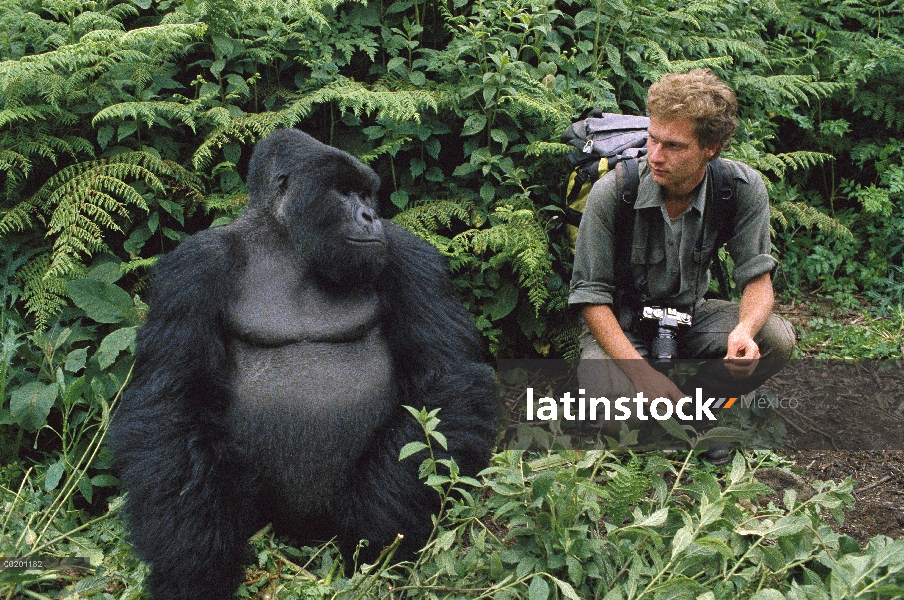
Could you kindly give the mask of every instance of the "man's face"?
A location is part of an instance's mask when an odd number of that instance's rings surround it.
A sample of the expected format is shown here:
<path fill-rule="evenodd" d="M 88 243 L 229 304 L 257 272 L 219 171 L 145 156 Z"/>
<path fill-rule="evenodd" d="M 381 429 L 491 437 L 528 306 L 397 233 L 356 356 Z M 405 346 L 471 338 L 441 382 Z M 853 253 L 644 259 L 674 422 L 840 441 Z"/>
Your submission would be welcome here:
<path fill-rule="evenodd" d="M 688 194 L 699 185 L 704 176 L 707 162 L 717 153 L 718 145 L 707 148 L 701 147 L 693 128 L 694 122 L 691 118 L 668 118 L 651 116 L 648 130 L 647 157 L 654 181 L 672 195 L 683 195 Z"/>

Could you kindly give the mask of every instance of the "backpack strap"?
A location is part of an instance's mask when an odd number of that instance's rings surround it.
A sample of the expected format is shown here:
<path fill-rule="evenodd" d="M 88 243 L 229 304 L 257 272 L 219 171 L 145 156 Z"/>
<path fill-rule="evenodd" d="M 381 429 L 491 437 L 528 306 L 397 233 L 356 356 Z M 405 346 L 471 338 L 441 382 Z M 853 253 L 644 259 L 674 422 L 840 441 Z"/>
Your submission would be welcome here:
<path fill-rule="evenodd" d="M 707 198 L 702 236 L 698 243 L 698 248 L 702 248 L 706 238 L 711 239 L 714 234 L 713 254 L 710 267 L 718 282 L 720 296 L 724 299 L 729 299 L 731 289 L 718 253 L 721 248 L 731 237 L 737 210 L 737 199 L 735 193 L 735 180 L 727 163 L 720 157 L 709 162 L 707 166 L 710 184 L 707 190 Z"/>
<path fill-rule="evenodd" d="M 635 288 L 630 269 L 635 217 L 634 205 L 637 198 L 639 186 L 639 165 L 637 159 L 629 158 L 615 165 L 616 179 L 616 210 L 613 223 L 614 237 L 614 274 L 616 282 L 626 282 L 630 284 L 626 287 L 622 286 L 618 304 L 627 297 L 634 296 L 626 291 L 630 288 Z"/>

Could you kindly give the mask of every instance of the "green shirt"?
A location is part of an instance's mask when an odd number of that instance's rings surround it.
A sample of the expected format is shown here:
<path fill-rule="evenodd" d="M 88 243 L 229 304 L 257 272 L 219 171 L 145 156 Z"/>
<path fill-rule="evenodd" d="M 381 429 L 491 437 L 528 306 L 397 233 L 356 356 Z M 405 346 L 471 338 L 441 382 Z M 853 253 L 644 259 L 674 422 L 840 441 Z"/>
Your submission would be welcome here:
<path fill-rule="evenodd" d="M 653 181 L 646 159 L 638 160 L 640 181 L 635 205 L 635 221 L 630 258 L 630 270 L 636 284 L 645 296 L 644 303 L 689 308 L 702 298 L 709 286 L 709 265 L 716 248 L 699 245 L 708 182 L 705 177 L 697 195 L 683 215 L 680 227 L 670 227 L 659 185 Z M 570 287 L 569 304 L 613 304 L 615 292 L 624 285 L 615 281 L 614 254 L 614 221 L 617 208 L 615 173 L 611 172 L 596 182 L 589 195 L 577 236 L 573 274 Z M 770 216 L 767 191 L 760 175 L 743 163 L 725 160 L 735 180 L 736 212 L 731 236 L 726 245 L 734 263 L 733 278 L 738 288 L 743 289 L 752 278 L 774 270 L 779 262 L 771 255 Z"/>

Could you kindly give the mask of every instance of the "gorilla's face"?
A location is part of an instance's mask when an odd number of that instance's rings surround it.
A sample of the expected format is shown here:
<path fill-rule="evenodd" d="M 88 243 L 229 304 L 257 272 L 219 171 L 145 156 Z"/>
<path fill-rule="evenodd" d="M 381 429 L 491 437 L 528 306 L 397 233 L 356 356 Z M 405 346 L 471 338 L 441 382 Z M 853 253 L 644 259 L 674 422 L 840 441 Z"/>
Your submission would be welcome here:
<path fill-rule="evenodd" d="M 363 283 L 371 283 L 378 277 L 384 267 L 387 255 L 386 239 L 382 221 L 374 208 L 375 200 L 352 190 L 332 189 L 321 200 L 320 220 L 307 223 L 299 223 L 303 238 L 314 242 L 310 247 L 311 257 L 316 270 L 334 283 L 351 286 Z"/>
<path fill-rule="evenodd" d="M 269 211 L 286 231 L 304 258 L 308 259 L 314 270 L 336 284 L 350 286 L 372 283 L 379 275 L 386 261 L 387 251 L 382 222 L 376 211 L 376 194 L 381 182 L 375 172 L 349 154 L 321 143 L 300 131 L 287 129 L 272 134 L 258 145 L 248 168 L 249 209 Z"/>

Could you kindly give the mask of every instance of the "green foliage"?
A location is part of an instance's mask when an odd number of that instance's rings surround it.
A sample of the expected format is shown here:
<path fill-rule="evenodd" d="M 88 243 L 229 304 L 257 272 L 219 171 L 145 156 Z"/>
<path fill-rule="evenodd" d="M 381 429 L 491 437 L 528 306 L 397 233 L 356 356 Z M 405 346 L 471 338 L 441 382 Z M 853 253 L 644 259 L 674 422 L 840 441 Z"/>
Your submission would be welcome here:
<path fill-rule="evenodd" d="M 605 451 L 530 457 L 515 451 L 498 455 L 479 483 L 470 481 L 437 522 L 430 542 L 415 563 L 360 565 L 351 577 L 343 577 L 334 547 L 293 549 L 277 542 L 267 530 L 254 537 L 261 574 L 252 581 L 272 581 L 266 591 L 282 598 L 377 598 L 392 595 L 423 599 L 488 597 L 517 599 L 554 598 L 818 598 L 894 596 L 904 590 L 904 543 L 879 536 L 862 549 L 853 539 L 833 532 L 824 515 L 841 520 L 852 501 L 853 482 L 814 482 L 812 490 L 774 490 L 757 480 L 762 467 L 781 468 L 778 458 L 768 453 L 737 455 L 732 465 L 716 470 L 696 464 L 690 453 L 686 457 L 645 454 L 625 460 Z M 610 513 L 611 501 L 622 494 L 629 494 L 617 516 Z M 293 578 L 273 578 L 280 571 L 291 570 Z M 411 448 L 422 452 L 429 444 L 417 442 Z M 422 425 L 432 418 L 420 413 Z M 258 583 L 250 591 L 264 591 Z M 435 476 L 432 466 L 424 474 Z"/>
<path fill-rule="evenodd" d="M 878 317 L 865 313 L 856 325 L 845 325 L 828 316 L 815 317 L 807 323 L 807 331 L 800 341 L 798 351 L 803 354 L 817 358 L 850 360 L 875 359 L 901 359 L 904 354 L 904 305 L 900 304 L 885 310 L 886 314 Z"/>
<path fill-rule="evenodd" d="M 645 87 L 665 72 L 710 65 L 739 91 L 743 126 L 732 154 L 775 178 L 773 216 L 783 235 L 777 241 L 782 254 L 796 243 L 823 245 L 869 225 L 868 219 L 842 224 L 834 213 L 852 202 L 868 214 L 898 220 L 903 168 L 898 142 L 871 138 L 857 124 L 868 118 L 899 129 L 901 110 L 893 93 L 874 98 L 863 91 L 892 82 L 900 67 L 900 18 L 881 5 L 867 7 L 849 3 L 821 11 L 789 1 L 763 4 L 695 2 L 676 7 L 666 3 L 534 0 L 458 2 L 450 6 L 415 3 L 341 5 L 316 0 L 273 3 L 239 0 L 176 2 L 55 3 L 42 12 L 27 4 L 9 3 L 9 35 L 1 46 L 0 171 L 5 176 L 0 235 L 26 235 L 31 246 L 46 245 L 19 272 L 25 309 L 38 327 L 49 326 L 67 302 L 63 287 L 98 252 L 112 252 L 129 261 L 138 278 L 148 261 L 209 222 L 192 211 L 206 198 L 234 198 L 243 192 L 239 173 L 253 143 L 278 127 L 301 126 L 328 142 L 350 149 L 382 174 L 389 213 L 447 253 L 472 313 L 498 356 L 566 351 L 568 251 L 547 221 L 562 194 L 562 148 L 554 142 L 575 113 L 592 104 L 612 110 L 642 111 Z M 806 261 L 791 261 L 785 275 L 796 283 L 807 281 Z M 876 254 L 870 278 L 887 277 L 891 255 Z M 849 295 L 876 280 L 853 277 L 839 285 Z M 817 194 L 811 179 L 830 172 L 827 189 Z M 218 224 L 236 214 L 233 208 L 211 215 Z M 870 234 L 877 244 L 889 243 L 878 231 Z M 867 177 L 859 177 L 849 168 L 854 162 Z M 868 243 L 849 250 L 868 253 Z"/>

